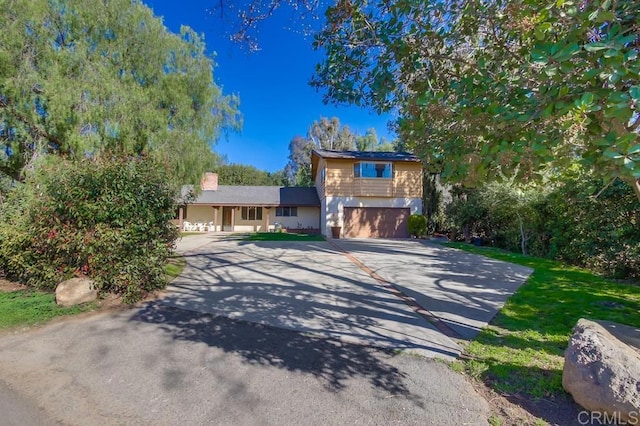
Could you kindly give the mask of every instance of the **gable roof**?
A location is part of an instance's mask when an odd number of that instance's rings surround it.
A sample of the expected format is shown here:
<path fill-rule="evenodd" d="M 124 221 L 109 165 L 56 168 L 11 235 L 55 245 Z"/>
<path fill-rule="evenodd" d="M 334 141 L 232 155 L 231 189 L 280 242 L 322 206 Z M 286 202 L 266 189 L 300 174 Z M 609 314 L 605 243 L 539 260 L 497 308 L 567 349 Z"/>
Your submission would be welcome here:
<path fill-rule="evenodd" d="M 219 185 L 217 190 L 203 190 L 192 204 L 202 204 L 223 205 L 240 206 L 244 205 L 251 206 L 306 206 L 319 207 L 320 203 L 316 189 L 312 187 L 290 187 L 268 186 L 239 186 Z M 183 195 L 186 195 L 193 187 L 187 186 L 183 188 Z"/>
<path fill-rule="evenodd" d="M 397 162 L 420 162 L 421 160 L 413 154 L 405 152 L 387 152 L 365 151 L 341 151 L 318 149 L 312 149 L 312 179 L 315 181 L 319 159 L 320 158 L 344 160 L 351 160 Z"/>

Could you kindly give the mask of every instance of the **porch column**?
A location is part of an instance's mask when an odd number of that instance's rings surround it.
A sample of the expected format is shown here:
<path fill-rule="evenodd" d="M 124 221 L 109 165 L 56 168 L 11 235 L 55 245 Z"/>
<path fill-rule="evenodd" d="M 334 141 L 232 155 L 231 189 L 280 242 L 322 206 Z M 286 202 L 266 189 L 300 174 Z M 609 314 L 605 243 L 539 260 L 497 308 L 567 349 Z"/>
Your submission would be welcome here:
<path fill-rule="evenodd" d="M 217 232 L 217 225 L 218 211 L 218 207 L 213 206 L 214 212 L 214 232 Z"/>
<path fill-rule="evenodd" d="M 269 215 L 270 213 L 271 207 L 267 207 L 265 208 L 266 214 L 266 226 L 264 230 L 262 231 L 268 231 L 270 223 L 270 219 Z"/>
<path fill-rule="evenodd" d="M 180 230 L 182 230 L 183 226 L 184 218 L 184 212 L 183 207 L 180 206 L 178 209 L 178 221 Z"/>
<path fill-rule="evenodd" d="M 235 213 L 236 207 L 231 207 L 231 231 L 235 231 Z"/>

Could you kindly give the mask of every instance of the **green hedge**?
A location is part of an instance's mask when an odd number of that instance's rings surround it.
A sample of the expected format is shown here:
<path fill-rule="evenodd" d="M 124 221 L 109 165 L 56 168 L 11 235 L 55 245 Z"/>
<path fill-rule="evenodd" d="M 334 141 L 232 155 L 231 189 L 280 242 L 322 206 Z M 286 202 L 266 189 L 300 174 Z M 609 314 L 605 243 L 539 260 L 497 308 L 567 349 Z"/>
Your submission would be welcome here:
<path fill-rule="evenodd" d="M 467 237 L 480 236 L 489 244 L 512 251 L 522 251 L 522 239 L 525 235 L 525 249 L 528 254 L 556 259 L 587 268 L 604 275 L 619 278 L 640 279 L 640 204 L 631 187 L 623 182 L 617 181 L 606 183 L 574 170 L 543 186 L 523 188 L 506 185 L 491 184 L 477 190 L 465 190 L 457 193 L 454 202 L 448 207 L 448 215 L 459 231 L 467 230 Z"/>
<path fill-rule="evenodd" d="M 0 225 L 0 267 L 8 277 L 39 289 L 53 290 L 58 283 L 73 276 L 87 276 L 95 280 L 99 291 L 121 294 L 125 302 L 133 302 L 140 299 L 145 293 L 165 286 L 163 267 L 179 234 L 171 222 L 176 210 L 175 194 L 168 182 L 166 169 L 150 160 L 142 158 L 110 158 L 74 163 L 58 159 L 50 159 L 9 195 Z"/>

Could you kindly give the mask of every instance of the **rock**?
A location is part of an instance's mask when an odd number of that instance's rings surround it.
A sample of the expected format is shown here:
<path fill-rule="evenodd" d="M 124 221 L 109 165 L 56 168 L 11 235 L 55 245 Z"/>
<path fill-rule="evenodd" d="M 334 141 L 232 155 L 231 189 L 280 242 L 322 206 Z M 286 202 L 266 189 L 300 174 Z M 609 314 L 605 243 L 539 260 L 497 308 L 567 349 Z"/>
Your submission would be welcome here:
<path fill-rule="evenodd" d="M 580 319 L 574 328 L 566 351 L 562 382 L 564 389 L 572 395 L 575 401 L 586 409 L 594 412 L 605 413 L 621 422 L 637 421 L 640 410 L 640 329 L 610 322 Z"/>
<path fill-rule="evenodd" d="M 70 306 L 93 301 L 97 299 L 98 293 L 94 287 L 94 283 L 92 280 L 85 278 L 73 278 L 59 284 L 56 288 L 56 304 L 64 306 Z"/>

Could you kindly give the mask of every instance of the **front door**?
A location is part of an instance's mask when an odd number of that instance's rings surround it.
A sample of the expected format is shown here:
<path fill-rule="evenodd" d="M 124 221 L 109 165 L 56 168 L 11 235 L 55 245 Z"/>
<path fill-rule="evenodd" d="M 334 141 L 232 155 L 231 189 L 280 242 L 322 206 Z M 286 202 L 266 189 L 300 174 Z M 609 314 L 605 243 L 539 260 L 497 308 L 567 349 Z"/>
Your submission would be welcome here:
<path fill-rule="evenodd" d="M 232 226 L 232 213 L 233 207 L 224 206 L 223 209 L 223 231 L 233 231 Z"/>

